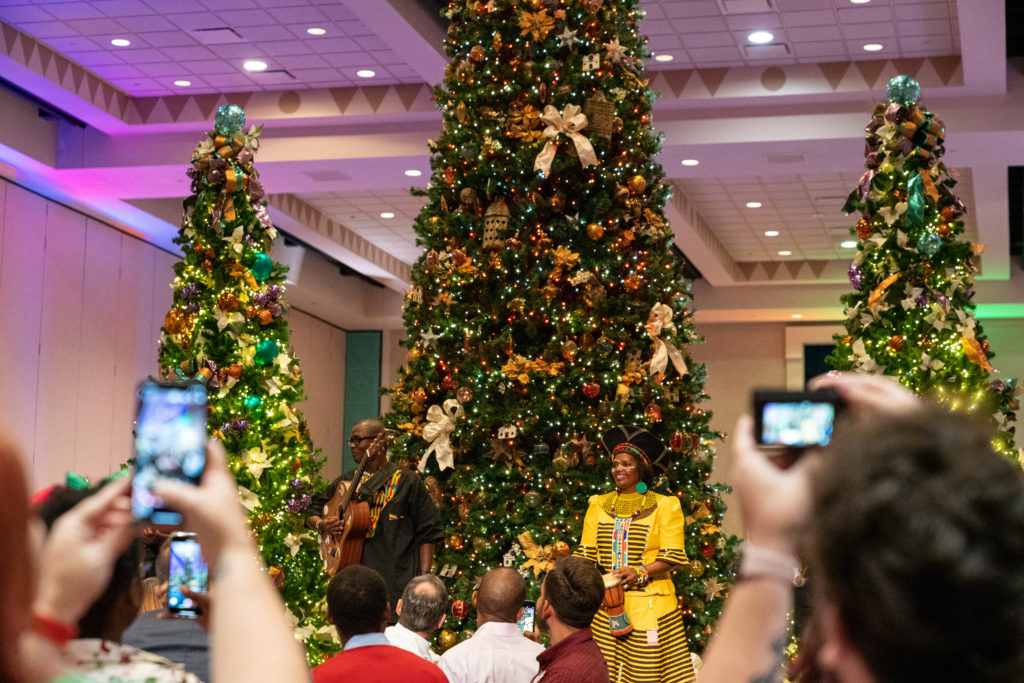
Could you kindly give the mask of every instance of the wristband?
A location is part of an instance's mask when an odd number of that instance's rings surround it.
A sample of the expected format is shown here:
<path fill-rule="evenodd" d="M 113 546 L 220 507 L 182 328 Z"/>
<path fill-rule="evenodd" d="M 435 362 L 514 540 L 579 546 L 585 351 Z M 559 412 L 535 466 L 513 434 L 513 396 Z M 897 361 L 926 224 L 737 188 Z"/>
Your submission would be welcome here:
<path fill-rule="evenodd" d="M 648 569 L 646 565 L 641 565 L 637 570 L 637 579 L 638 587 L 644 588 L 650 583 L 650 579 Z"/>
<path fill-rule="evenodd" d="M 33 616 L 32 627 L 38 634 L 59 645 L 63 645 L 78 636 L 78 629 L 77 624 L 69 624 L 47 615 L 36 613 Z"/>
<path fill-rule="evenodd" d="M 764 578 L 778 581 L 788 585 L 794 585 L 800 569 L 798 561 L 790 554 L 754 545 L 748 542 L 743 542 L 741 552 L 741 558 L 737 578 L 741 579 Z"/>

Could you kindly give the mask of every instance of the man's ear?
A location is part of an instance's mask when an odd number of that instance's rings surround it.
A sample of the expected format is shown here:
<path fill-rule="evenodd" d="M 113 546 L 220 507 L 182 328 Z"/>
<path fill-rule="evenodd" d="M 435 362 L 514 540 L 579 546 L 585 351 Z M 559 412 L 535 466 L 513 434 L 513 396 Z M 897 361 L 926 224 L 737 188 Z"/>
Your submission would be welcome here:
<path fill-rule="evenodd" d="M 440 629 L 441 627 L 444 623 L 447 615 L 444 612 L 440 617 L 439 621 L 436 625 L 434 630 Z"/>
<path fill-rule="evenodd" d="M 473 605 L 475 609 L 477 606 L 477 599 L 478 593 L 477 591 L 473 591 L 471 598 L 472 605 Z"/>
<path fill-rule="evenodd" d="M 326 615 L 326 620 L 328 624 L 333 625 L 334 625 L 334 622 L 330 612 L 328 611 Z"/>
<path fill-rule="evenodd" d="M 402 612 L 402 600 L 403 599 L 399 598 L 395 606 L 395 615 L 400 616 Z"/>
<path fill-rule="evenodd" d="M 518 610 L 516 614 L 515 621 L 518 621 L 517 622 L 521 619 L 524 612 L 524 608 L 522 605 Z"/>

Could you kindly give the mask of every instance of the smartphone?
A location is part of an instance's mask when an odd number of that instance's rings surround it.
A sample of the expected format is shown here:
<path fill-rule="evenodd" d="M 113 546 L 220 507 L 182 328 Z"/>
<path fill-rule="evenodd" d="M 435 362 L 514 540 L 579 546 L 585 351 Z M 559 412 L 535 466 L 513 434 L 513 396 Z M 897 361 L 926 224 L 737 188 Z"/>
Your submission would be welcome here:
<path fill-rule="evenodd" d="M 136 460 L 132 486 L 132 510 L 135 518 L 148 521 L 157 526 L 174 527 L 181 523 L 182 515 L 177 511 L 165 507 L 162 500 L 153 493 L 153 488 L 160 479 L 175 479 L 194 484 L 198 483 L 205 464 L 205 444 L 207 433 L 207 398 L 205 386 L 198 382 L 172 383 L 144 382 L 139 389 L 139 407 L 135 433 Z"/>
<path fill-rule="evenodd" d="M 535 630 L 535 601 L 524 601 L 523 606 L 523 613 L 517 623 L 521 633 Z"/>
<path fill-rule="evenodd" d="M 812 392 L 794 392 L 763 390 L 754 391 L 753 410 L 755 422 L 755 436 L 757 443 L 763 445 L 796 448 L 827 445 L 831 439 L 836 419 L 843 407 L 843 402 L 835 391 L 828 389 Z"/>
<path fill-rule="evenodd" d="M 208 567 L 203 557 L 200 545 L 192 534 L 178 534 L 171 538 L 169 561 L 169 582 L 167 604 L 167 613 L 178 618 L 195 618 L 201 613 L 201 609 L 192 599 L 185 596 L 181 591 L 182 584 L 197 593 L 208 593 Z"/>

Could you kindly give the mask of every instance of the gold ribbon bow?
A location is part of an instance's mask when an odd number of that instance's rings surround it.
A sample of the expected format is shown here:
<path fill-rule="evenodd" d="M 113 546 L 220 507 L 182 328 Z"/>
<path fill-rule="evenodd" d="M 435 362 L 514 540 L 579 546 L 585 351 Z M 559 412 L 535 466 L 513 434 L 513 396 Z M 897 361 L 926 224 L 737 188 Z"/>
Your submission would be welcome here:
<path fill-rule="evenodd" d="M 581 164 L 585 167 L 591 165 L 598 165 L 595 151 L 588 139 L 579 132 L 587 127 L 587 119 L 578 105 L 570 104 L 565 107 L 561 115 L 553 105 L 547 105 L 540 119 L 547 125 L 542 135 L 547 141 L 535 161 L 534 170 L 541 170 L 544 176 L 548 175 L 557 150 L 557 137 L 561 134 L 565 134 L 575 145 Z"/>
<path fill-rule="evenodd" d="M 564 269 L 570 269 L 576 266 L 580 260 L 580 255 L 563 246 L 559 246 L 552 251 L 554 266 L 551 277 L 555 279 L 560 278 Z"/>
<path fill-rule="evenodd" d="M 420 472 L 424 471 L 429 456 L 433 453 L 441 470 L 454 468 L 454 459 L 449 440 L 449 436 L 455 426 L 455 421 L 464 416 L 464 410 L 457 399 L 446 399 L 442 405 L 431 405 L 427 412 L 427 423 L 423 428 L 423 438 L 431 444 L 420 460 L 419 467 Z"/>
<path fill-rule="evenodd" d="M 225 219 L 229 222 L 236 220 L 236 214 L 233 195 L 241 188 L 248 188 L 248 174 L 231 160 L 244 148 L 244 141 L 242 137 L 235 135 L 228 137 L 224 135 L 217 135 L 212 139 L 215 154 L 226 161 L 226 165 L 224 169 L 225 179 L 219 202 L 222 206 Z M 193 161 L 197 169 L 204 171 L 209 168 L 212 155 L 208 153 Z"/>
<path fill-rule="evenodd" d="M 969 361 L 988 372 L 992 372 L 993 368 L 989 362 L 981 345 L 975 338 L 961 337 L 962 346 Z"/>
<path fill-rule="evenodd" d="M 536 578 L 554 568 L 556 558 L 553 545 L 540 546 L 532 538 L 531 534 L 527 531 L 520 534 L 517 537 L 527 557 L 527 561 L 520 566 L 524 569 L 532 569 Z"/>
<path fill-rule="evenodd" d="M 676 334 L 676 327 L 672 321 L 673 314 L 670 307 L 659 302 L 652 307 L 645 328 L 655 345 L 655 350 L 649 366 L 649 375 L 662 374 L 667 368 L 668 361 L 670 360 L 680 376 L 685 376 L 688 371 L 684 358 L 680 350 L 661 336 L 664 331 Z"/>

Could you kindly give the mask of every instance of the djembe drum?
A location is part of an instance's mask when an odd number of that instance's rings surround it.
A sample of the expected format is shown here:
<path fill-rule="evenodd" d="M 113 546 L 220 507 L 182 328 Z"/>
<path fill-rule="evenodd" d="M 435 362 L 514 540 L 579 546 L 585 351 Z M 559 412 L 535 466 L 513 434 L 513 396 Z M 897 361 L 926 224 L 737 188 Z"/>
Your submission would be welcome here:
<path fill-rule="evenodd" d="M 624 588 L 621 579 L 610 573 L 603 575 L 604 587 L 604 597 L 602 601 L 602 608 L 608 613 L 610 631 L 611 635 L 619 637 L 626 636 L 632 632 L 634 627 L 624 609 Z"/>

